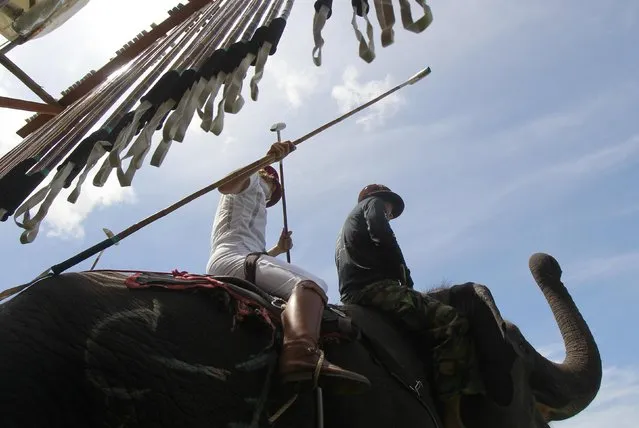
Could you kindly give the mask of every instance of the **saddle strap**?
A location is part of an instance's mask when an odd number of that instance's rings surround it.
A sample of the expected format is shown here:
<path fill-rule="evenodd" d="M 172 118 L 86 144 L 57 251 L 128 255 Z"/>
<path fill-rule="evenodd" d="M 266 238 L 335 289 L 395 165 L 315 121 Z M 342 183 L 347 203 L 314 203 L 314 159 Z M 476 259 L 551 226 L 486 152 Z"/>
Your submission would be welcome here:
<path fill-rule="evenodd" d="M 244 271 L 245 279 L 251 283 L 255 284 L 256 280 L 256 276 L 257 262 L 259 258 L 263 255 L 268 253 L 262 252 L 253 252 L 246 256 L 244 266 Z"/>
<path fill-rule="evenodd" d="M 440 426 L 432 410 L 422 397 L 420 390 L 424 387 L 424 383 L 418 380 L 414 382 L 409 381 L 404 371 L 398 364 L 394 357 L 387 351 L 385 346 L 375 338 L 375 336 L 367 333 L 361 326 L 357 326 L 361 329 L 361 337 L 368 346 L 369 350 L 373 353 L 373 358 L 377 360 L 400 385 L 411 393 L 416 399 L 428 412 L 436 426 Z"/>

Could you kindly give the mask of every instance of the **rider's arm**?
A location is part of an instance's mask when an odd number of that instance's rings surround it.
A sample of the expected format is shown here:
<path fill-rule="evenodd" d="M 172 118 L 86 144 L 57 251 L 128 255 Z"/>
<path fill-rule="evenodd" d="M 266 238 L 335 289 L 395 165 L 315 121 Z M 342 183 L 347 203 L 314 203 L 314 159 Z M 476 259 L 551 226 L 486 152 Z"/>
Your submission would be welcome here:
<path fill-rule="evenodd" d="M 369 235 L 372 241 L 381 246 L 392 247 L 398 246 L 396 239 L 385 213 L 385 202 L 380 198 L 372 198 L 366 205 L 364 208 L 364 214 Z"/>
<path fill-rule="evenodd" d="M 384 249 L 389 265 L 397 267 L 400 278 L 406 276 L 406 282 L 410 284 L 413 281 L 410 279 L 410 273 L 405 271 L 406 265 L 404 258 L 393 231 L 385 214 L 385 204 L 383 200 L 379 198 L 372 198 L 370 202 L 365 206 L 364 211 L 368 232 L 371 239 L 376 245 Z"/>
<path fill-rule="evenodd" d="M 267 252 L 269 256 L 276 257 L 281 254 L 291 249 L 293 246 L 292 238 L 291 237 L 292 231 L 288 231 L 288 232 L 283 229 L 277 244 Z"/>
<path fill-rule="evenodd" d="M 238 194 L 245 190 L 250 185 L 250 177 L 246 178 L 237 178 L 217 188 L 223 194 Z M 291 152 L 295 150 L 295 145 L 289 141 L 274 143 L 269 149 L 266 156 L 271 156 L 276 160 L 280 160 L 287 156 Z"/>
<path fill-rule="evenodd" d="M 237 194 L 247 189 L 250 183 L 250 176 L 247 178 L 239 178 L 231 181 L 219 187 L 218 188 L 219 192 L 223 194 Z"/>
<path fill-rule="evenodd" d="M 267 254 L 272 257 L 276 257 L 281 254 L 285 252 L 285 250 L 279 249 L 281 248 L 277 245 L 276 245 L 266 252 L 268 253 Z"/>

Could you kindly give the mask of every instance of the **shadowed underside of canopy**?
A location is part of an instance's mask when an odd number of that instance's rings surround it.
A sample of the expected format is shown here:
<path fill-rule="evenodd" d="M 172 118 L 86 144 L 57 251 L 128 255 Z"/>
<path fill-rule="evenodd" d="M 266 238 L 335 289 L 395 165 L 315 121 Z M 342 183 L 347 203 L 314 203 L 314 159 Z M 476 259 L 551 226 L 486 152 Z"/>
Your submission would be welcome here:
<path fill-rule="evenodd" d="M 89 0 L 0 0 L 0 34 L 10 41 L 22 43 L 45 35 L 59 27 L 86 5 Z"/>
<path fill-rule="evenodd" d="M 20 239 L 22 243 L 32 243 L 51 205 L 63 188 L 72 188 L 67 202 L 75 203 L 87 179 L 95 186 L 102 187 L 111 174 L 115 174 L 121 186 L 130 186 L 135 174 L 146 161 L 157 168 L 161 165 L 174 141 L 182 142 L 193 119 L 198 120 L 203 130 L 219 136 L 223 130 L 225 114 L 238 114 L 246 101 L 242 94 L 246 86 L 252 101 L 257 101 L 260 81 L 264 75 L 268 57 L 276 53 L 278 43 L 283 34 L 295 0 L 192 0 L 171 10 L 174 22 L 162 32 L 156 26 L 138 36 L 145 41 L 143 48 L 128 52 L 130 59 L 122 67 L 101 80 L 91 73 L 64 92 L 59 113 L 32 117 L 19 134 L 27 138 L 0 159 L 0 221 L 6 221 L 12 214 L 17 225 L 24 229 Z M 373 26 L 368 16 L 373 12 L 367 0 L 352 0 L 353 16 L 351 23 L 355 33 L 360 58 L 368 63 L 375 59 Z M 314 4 L 312 61 L 321 66 L 322 31 L 332 12 L 332 0 L 318 0 Z M 372 0 L 381 33 L 382 47 L 390 46 L 394 40 L 395 11 L 392 0 Z M 398 0 L 402 24 L 406 30 L 420 33 L 432 22 L 431 10 L 424 0 L 414 0 L 421 9 L 420 18 L 414 21 L 409 0 Z M 365 36 L 359 29 L 359 21 L 365 25 Z M 159 35 L 151 40 L 148 34 L 155 31 Z"/>

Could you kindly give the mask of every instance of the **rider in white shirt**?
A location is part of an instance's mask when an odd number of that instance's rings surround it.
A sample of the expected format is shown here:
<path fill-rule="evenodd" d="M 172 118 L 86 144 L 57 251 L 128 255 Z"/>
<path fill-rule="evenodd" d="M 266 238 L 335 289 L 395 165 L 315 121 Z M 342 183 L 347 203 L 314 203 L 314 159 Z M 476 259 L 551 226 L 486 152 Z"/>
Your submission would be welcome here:
<path fill-rule="evenodd" d="M 288 300 L 292 289 L 301 280 L 307 279 L 315 282 L 325 293 L 328 291 L 326 282 L 299 267 L 274 258 L 292 247 L 290 233 L 281 235 L 279 244 L 266 252 L 265 234 L 267 219 L 267 198 L 271 191 L 271 185 L 268 180 L 275 181 L 277 195 L 269 199 L 269 206 L 275 204 L 281 195 L 277 173 L 271 166 L 249 177 L 247 187 L 238 193 L 222 194 L 215 217 L 211 239 L 211 254 L 207 268 L 208 273 L 215 272 L 237 277 L 244 277 L 245 261 L 248 254 L 261 253 L 265 255 L 257 260 L 257 267 L 254 280 L 259 282 L 260 287 L 269 294 Z"/>
<path fill-rule="evenodd" d="M 277 203 L 281 197 L 281 187 L 277 173 L 274 168 L 269 166 L 246 178 L 238 179 L 219 187 L 221 195 L 213 226 L 211 241 L 211 252 L 207 267 L 208 274 L 231 276 L 249 280 L 269 294 L 285 299 L 287 303 L 281 317 L 284 337 L 279 363 L 281 374 L 284 382 L 312 382 L 315 370 L 320 367 L 319 385 L 338 393 L 362 392 L 371 385 L 367 378 L 332 364 L 323 358 L 323 353 L 318 347 L 318 342 L 323 311 L 327 301 L 327 285 L 323 280 L 299 267 L 275 258 L 292 247 L 291 232 L 283 232 L 276 246 L 267 251 L 265 237 L 267 218 L 267 208 Z M 267 154 L 274 155 L 278 161 L 295 149 L 295 145 L 288 141 L 273 144 Z"/>

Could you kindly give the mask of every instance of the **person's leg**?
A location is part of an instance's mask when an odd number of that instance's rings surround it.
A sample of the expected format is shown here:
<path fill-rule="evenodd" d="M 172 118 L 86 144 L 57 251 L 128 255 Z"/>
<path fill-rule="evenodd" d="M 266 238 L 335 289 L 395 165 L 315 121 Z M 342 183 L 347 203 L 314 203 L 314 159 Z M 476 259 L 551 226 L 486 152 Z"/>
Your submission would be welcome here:
<path fill-rule="evenodd" d="M 443 401 L 462 393 L 476 393 L 482 391 L 482 385 L 474 374 L 476 365 L 473 345 L 468 334 L 468 321 L 454 308 L 417 291 L 399 285 L 391 280 L 370 285 L 362 290 L 344 295 L 341 300 L 346 303 L 357 304 L 378 308 L 394 320 L 418 336 L 425 336 L 432 345 L 433 375 L 434 386 Z"/>
<path fill-rule="evenodd" d="M 383 311 L 396 320 L 400 322 L 412 331 L 417 333 L 423 332 L 426 327 L 433 335 L 437 336 L 445 332 L 449 325 L 460 324 L 460 328 L 466 332 L 467 327 L 465 322 L 454 308 L 415 290 L 400 285 L 395 281 L 381 281 L 370 285 L 361 290 L 343 295 L 341 300 L 345 303 L 349 303 L 375 307 Z"/>
<path fill-rule="evenodd" d="M 261 255 L 256 264 L 255 281 L 258 286 L 271 295 L 288 300 L 295 285 L 304 280 L 313 281 L 326 294 L 328 291 L 328 287 L 325 281 L 300 267 L 296 265 L 290 264 L 282 260 L 266 255 Z"/>
<path fill-rule="evenodd" d="M 328 299 L 324 288 L 318 284 L 326 286 L 323 281 L 300 268 L 268 256 L 262 256 L 258 261 L 256 271 L 256 284 L 267 292 L 288 300 L 281 316 L 284 336 L 282 350 L 279 361 L 280 373 L 284 382 L 313 384 L 317 378 L 318 385 L 334 393 L 362 393 L 370 387 L 370 383 L 366 377 L 344 369 L 327 361 L 318 346 L 323 311 Z"/>
<path fill-rule="evenodd" d="M 214 258 L 216 259 L 211 258 L 207 264 L 207 275 L 231 276 L 245 279 L 244 271 L 245 255 L 239 252 L 235 253 L 228 252 L 230 253 Z"/>

